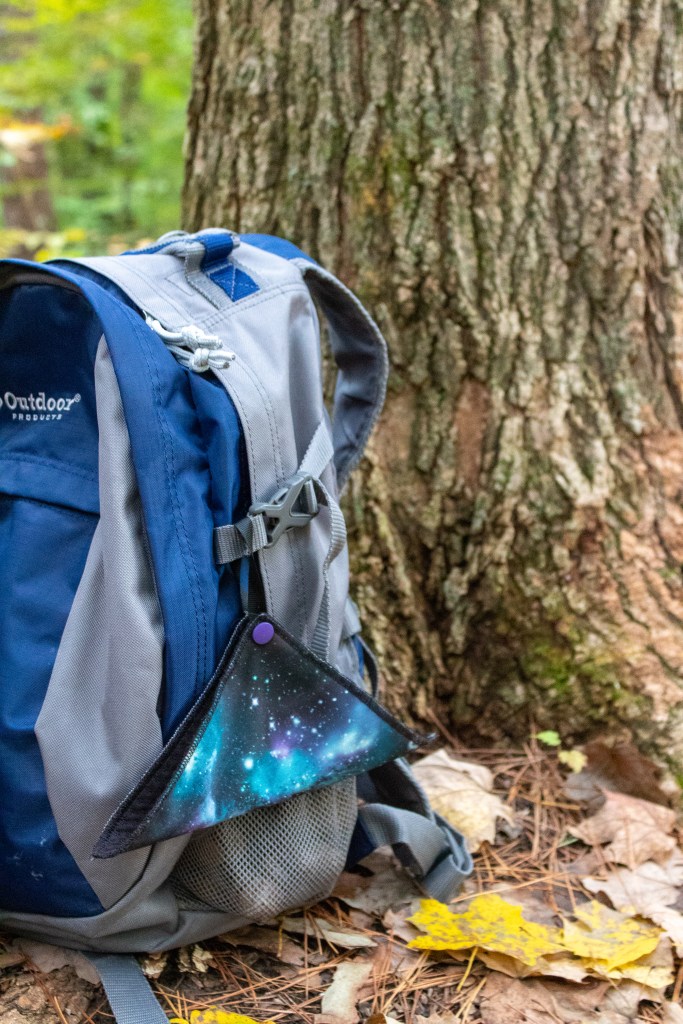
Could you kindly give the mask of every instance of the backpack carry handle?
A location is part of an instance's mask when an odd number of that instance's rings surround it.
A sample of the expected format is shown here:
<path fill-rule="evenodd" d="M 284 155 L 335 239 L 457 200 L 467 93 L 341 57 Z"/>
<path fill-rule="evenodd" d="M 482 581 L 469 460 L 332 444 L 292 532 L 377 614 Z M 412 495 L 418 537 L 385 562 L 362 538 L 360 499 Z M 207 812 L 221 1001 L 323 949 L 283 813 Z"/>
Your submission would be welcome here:
<path fill-rule="evenodd" d="M 389 371 L 389 362 L 386 342 L 377 325 L 354 294 L 332 274 L 307 259 L 299 258 L 292 260 L 300 269 L 313 297 L 319 304 L 328 323 L 331 348 L 339 371 L 335 389 L 332 423 L 333 427 L 334 461 L 340 491 L 344 488 L 352 471 L 360 462 L 368 440 L 383 407 Z"/>

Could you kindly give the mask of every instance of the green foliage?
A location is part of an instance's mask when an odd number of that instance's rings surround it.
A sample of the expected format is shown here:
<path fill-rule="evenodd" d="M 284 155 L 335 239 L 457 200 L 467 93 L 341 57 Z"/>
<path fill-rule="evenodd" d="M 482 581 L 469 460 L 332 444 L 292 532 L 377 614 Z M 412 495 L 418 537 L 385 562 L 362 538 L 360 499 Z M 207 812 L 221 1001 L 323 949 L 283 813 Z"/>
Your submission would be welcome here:
<path fill-rule="evenodd" d="M 192 58 L 192 0 L 16 0 L 2 7 L 5 62 L 0 66 L 0 121 L 36 121 L 62 128 L 45 140 L 49 166 L 48 185 L 56 215 L 58 231 L 85 231 L 81 249 L 101 249 L 106 239 L 117 236 L 122 245 L 177 227 L 182 173 L 182 143 Z M 0 165 L 12 160 L 12 150 L 0 148 Z"/>

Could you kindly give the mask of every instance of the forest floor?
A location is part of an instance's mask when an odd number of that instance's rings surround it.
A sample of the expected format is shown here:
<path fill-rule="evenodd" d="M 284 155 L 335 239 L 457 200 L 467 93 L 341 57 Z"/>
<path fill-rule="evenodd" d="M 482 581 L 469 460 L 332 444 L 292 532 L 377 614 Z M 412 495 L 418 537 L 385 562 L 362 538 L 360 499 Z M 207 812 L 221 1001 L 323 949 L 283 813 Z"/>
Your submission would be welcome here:
<path fill-rule="evenodd" d="M 627 744 L 594 743 L 581 750 L 562 750 L 554 733 L 540 734 L 523 750 L 466 750 L 441 729 L 446 746 L 422 761 L 419 776 L 442 814 L 464 830 L 474 851 L 475 873 L 449 908 L 426 899 L 388 854 L 374 853 L 358 872 L 344 874 L 331 899 L 288 916 L 179 951 L 144 958 L 143 966 L 169 1017 L 179 1024 L 246 1024 L 252 1020 L 308 1024 L 624 1024 L 631 1021 L 682 1024 L 683 956 L 683 832 L 657 769 Z M 111 1019 L 102 991 L 92 982 L 92 968 L 76 953 L 0 937 L 0 1023 L 9 1024 L 102 1024 Z"/>

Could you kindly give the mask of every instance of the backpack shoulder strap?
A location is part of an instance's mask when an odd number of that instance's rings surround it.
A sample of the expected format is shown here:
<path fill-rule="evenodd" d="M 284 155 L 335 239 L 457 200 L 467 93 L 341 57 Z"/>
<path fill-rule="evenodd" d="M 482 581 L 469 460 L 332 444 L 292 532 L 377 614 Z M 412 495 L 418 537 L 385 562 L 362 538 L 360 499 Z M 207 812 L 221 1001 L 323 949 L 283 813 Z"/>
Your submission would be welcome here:
<path fill-rule="evenodd" d="M 353 293 L 332 274 L 307 259 L 298 258 L 291 261 L 299 267 L 313 297 L 318 303 L 328 323 L 331 348 L 339 372 L 335 389 L 333 417 L 334 460 L 340 491 L 344 488 L 351 472 L 360 462 L 368 440 L 383 407 L 389 371 L 389 361 L 386 343 L 377 325 Z"/>
<path fill-rule="evenodd" d="M 358 822 L 352 845 L 351 860 L 358 861 L 380 846 L 390 846 L 399 860 L 432 898 L 448 903 L 458 892 L 463 882 L 473 871 L 472 859 L 463 836 L 432 810 L 428 799 L 405 760 L 400 759 L 374 769 L 359 781 L 359 794 L 365 801 L 359 808 Z"/>

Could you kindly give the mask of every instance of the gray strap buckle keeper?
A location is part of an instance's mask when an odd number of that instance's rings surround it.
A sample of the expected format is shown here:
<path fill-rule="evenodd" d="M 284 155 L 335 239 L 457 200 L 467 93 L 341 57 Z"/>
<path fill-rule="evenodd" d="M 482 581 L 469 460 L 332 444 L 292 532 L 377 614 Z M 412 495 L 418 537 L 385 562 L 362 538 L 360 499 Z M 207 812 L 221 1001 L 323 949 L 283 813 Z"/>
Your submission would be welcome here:
<path fill-rule="evenodd" d="M 281 535 L 290 529 L 304 527 L 320 512 L 313 479 L 310 474 L 297 473 L 278 490 L 269 501 L 255 504 L 249 510 L 249 518 L 264 517 L 266 534 L 268 539 L 265 547 L 270 547 L 278 541 Z"/>

